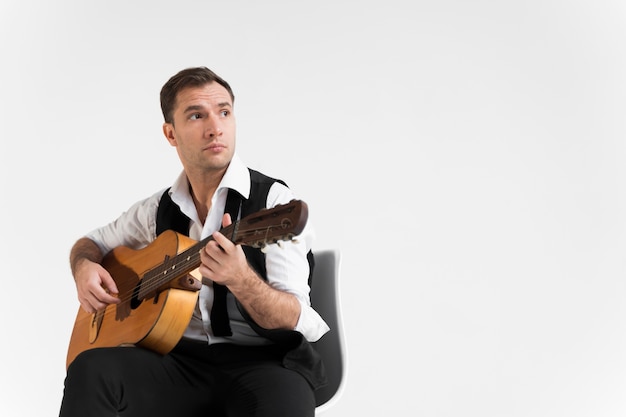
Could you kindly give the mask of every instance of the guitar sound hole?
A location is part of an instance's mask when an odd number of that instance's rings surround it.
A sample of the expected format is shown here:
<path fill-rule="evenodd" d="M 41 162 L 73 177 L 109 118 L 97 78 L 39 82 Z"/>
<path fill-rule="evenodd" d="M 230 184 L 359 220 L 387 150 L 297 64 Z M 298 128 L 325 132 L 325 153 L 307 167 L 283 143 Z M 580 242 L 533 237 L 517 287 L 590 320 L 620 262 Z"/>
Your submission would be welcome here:
<path fill-rule="evenodd" d="M 135 309 L 139 307 L 145 299 L 152 297 L 153 299 L 153 304 L 159 303 L 158 302 L 159 295 L 156 291 L 151 294 L 146 294 L 142 293 L 142 284 L 145 280 L 140 280 L 134 288 L 130 302 L 131 309 Z"/>
<path fill-rule="evenodd" d="M 140 284 L 138 284 L 135 288 L 133 292 L 132 297 L 130 303 L 131 308 L 134 309 L 138 308 L 141 304 L 143 300 L 140 300 L 139 298 Z"/>

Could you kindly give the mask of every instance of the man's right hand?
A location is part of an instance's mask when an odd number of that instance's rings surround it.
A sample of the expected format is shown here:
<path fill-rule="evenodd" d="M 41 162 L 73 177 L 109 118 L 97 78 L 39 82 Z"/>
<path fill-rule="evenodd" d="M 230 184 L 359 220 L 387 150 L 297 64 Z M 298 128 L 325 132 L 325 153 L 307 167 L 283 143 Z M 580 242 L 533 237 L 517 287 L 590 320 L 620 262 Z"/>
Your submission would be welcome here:
<path fill-rule="evenodd" d="M 77 289 L 78 299 L 83 309 L 90 313 L 94 313 L 105 308 L 110 304 L 116 304 L 120 302 L 117 296 L 119 292 L 113 279 L 109 273 L 100 264 L 84 259 L 76 264 L 75 279 Z"/>
<path fill-rule="evenodd" d="M 70 256 L 70 263 L 77 289 L 78 299 L 83 309 L 90 313 L 94 313 L 105 308 L 108 304 L 118 304 L 120 301 L 117 296 L 119 291 L 115 282 L 107 270 L 98 263 L 103 257 L 98 247 L 94 242 L 87 238 L 81 238 L 76 242 L 71 251 Z"/>

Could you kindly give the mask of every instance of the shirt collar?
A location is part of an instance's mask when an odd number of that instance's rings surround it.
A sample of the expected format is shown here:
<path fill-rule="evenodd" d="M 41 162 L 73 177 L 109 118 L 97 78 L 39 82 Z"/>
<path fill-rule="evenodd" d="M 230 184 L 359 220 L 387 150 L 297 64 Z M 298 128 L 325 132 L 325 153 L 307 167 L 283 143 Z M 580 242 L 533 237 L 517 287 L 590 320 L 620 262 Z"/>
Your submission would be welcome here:
<path fill-rule="evenodd" d="M 250 180 L 250 175 L 248 169 L 238 156 L 236 153 L 232 159 L 218 187 L 218 192 L 224 188 L 229 188 L 234 190 L 241 194 L 245 199 L 249 199 L 251 185 Z"/>
<path fill-rule="evenodd" d="M 223 192 L 230 188 L 235 190 L 247 200 L 250 194 L 250 177 L 248 169 L 236 153 L 232 159 L 214 195 L 213 201 Z M 181 209 L 185 213 L 195 212 L 195 207 L 190 193 L 188 180 L 184 170 L 178 177 L 172 186 L 169 192 L 172 199 Z"/>

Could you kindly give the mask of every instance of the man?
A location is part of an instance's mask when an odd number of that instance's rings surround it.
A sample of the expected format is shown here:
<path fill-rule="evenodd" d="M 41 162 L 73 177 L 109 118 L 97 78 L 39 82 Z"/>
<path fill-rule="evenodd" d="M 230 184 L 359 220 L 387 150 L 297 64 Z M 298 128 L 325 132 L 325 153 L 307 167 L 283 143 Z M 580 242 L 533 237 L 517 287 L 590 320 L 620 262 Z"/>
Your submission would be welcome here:
<path fill-rule="evenodd" d="M 315 407 L 314 390 L 324 383 L 323 366 L 308 342 L 318 340 L 329 328 L 310 305 L 308 280 L 310 268 L 308 256 L 312 238 L 309 224 L 298 238 L 300 244 L 269 245 L 264 252 L 237 245 L 217 231 L 256 208 L 272 207 L 290 202 L 295 196 L 283 183 L 246 168 L 235 152 L 234 95 L 228 83 L 205 67 L 186 69 L 171 77 L 161 90 L 161 105 L 164 118 L 163 133 L 170 144 L 176 148 L 184 170 L 172 186 L 136 203 L 117 219 L 79 239 L 71 249 L 70 262 L 81 307 L 90 314 L 120 302 L 119 289 L 109 273 L 100 263 L 108 252 L 119 246 L 140 250 L 154 241 L 163 230 L 174 229 L 196 240 L 213 237 L 200 252 L 202 283 L 195 311 L 180 341 L 172 351 L 164 355 L 139 347 L 102 347 L 83 351 L 69 364 L 60 415 L 67 416 L 266 416 L 313 416 Z M 223 323 L 214 314 L 225 293 L 227 317 Z"/>

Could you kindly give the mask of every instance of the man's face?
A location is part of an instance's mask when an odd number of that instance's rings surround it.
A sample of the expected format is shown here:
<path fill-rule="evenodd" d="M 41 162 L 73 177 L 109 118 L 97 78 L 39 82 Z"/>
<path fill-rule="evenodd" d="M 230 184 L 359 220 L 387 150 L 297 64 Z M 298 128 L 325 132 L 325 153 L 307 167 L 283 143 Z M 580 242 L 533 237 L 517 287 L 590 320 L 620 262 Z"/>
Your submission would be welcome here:
<path fill-rule="evenodd" d="M 211 171 L 225 171 L 235 152 L 235 119 L 233 111 L 233 102 L 227 90 L 218 83 L 214 82 L 200 87 L 190 87 L 180 91 L 177 96 L 173 117 L 173 123 L 164 123 L 163 128 L 164 133 L 170 144 L 176 147 L 180 158 L 185 170 L 202 172 Z"/>

